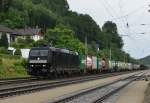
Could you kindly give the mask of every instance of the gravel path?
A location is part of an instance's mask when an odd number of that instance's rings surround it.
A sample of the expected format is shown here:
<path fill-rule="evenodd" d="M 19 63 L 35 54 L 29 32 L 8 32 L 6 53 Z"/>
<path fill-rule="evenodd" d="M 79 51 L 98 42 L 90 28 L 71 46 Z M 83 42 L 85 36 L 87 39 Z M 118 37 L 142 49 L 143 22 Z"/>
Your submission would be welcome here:
<path fill-rule="evenodd" d="M 147 84 L 147 82 L 143 81 L 134 81 L 134 82 L 130 84 L 122 90 L 118 92 L 112 96 L 110 97 L 106 100 L 101 103 L 150 103 L 150 88 L 149 86 L 149 91 L 147 92 L 149 92 L 145 100 L 145 102 L 143 102 L 144 98 L 145 91 Z"/>
<path fill-rule="evenodd" d="M 121 94 L 116 103 L 143 103 L 146 89 L 148 84 L 149 83 L 143 80 L 139 81 L 135 81 L 134 85 L 128 86 L 125 90 L 125 92 Z"/>
<path fill-rule="evenodd" d="M 130 84 L 122 90 L 112 96 L 103 102 L 104 103 L 150 103 L 150 83 L 148 82 L 143 79 L 144 80 L 134 81 L 134 82 Z M 148 78 L 150 74 L 150 71 L 145 74 Z M 147 79 L 150 80 L 150 78 Z M 149 85 L 147 84 L 149 83 Z"/>
<path fill-rule="evenodd" d="M 68 103 L 91 103 L 103 96 L 117 89 L 117 88 L 122 86 L 131 81 L 132 80 L 127 80 L 125 81 L 121 81 L 106 87 L 98 90 L 93 91 L 78 98 L 76 98 L 71 101 L 67 102 Z"/>
<path fill-rule="evenodd" d="M 134 81 L 134 82 L 130 84 L 122 90 L 115 94 L 106 100 L 102 102 L 105 103 L 150 103 L 150 94 L 149 94 L 149 98 L 147 98 L 147 102 L 142 102 L 144 101 L 145 93 L 148 83 L 147 81 L 142 80 L 138 81 Z M 150 93 L 150 87 L 149 89 L 149 93 Z"/>
<path fill-rule="evenodd" d="M 150 83 L 149 83 L 147 88 L 146 91 L 145 96 L 144 103 L 150 103 Z"/>

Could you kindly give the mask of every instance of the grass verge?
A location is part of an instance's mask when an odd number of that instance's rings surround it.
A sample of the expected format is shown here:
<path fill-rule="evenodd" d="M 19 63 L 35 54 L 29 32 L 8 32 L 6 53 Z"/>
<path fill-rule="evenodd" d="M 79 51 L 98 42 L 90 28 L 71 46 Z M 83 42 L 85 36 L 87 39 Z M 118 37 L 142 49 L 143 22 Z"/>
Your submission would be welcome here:
<path fill-rule="evenodd" d="M 18 56 L 12 56 L 0 54 L 0 79 L 12 78 L 25 77 L 29 77 L 29 75 L 27 75 L 26 68 L 26 61 L 20 57 Z"/>

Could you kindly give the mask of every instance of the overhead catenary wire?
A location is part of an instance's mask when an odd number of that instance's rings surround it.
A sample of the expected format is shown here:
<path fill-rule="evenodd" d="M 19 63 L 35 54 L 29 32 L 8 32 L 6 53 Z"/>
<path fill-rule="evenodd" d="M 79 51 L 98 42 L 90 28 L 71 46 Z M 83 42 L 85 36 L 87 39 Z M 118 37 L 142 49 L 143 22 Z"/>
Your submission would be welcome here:
<path fill-rule="evenodd" d="M 113 8 L 111 7 L 111 5 L 108 4 L 106 4 L 105 0 L 103 1 L 102 0 L 98 0 L 98 2 L 100 2 L 100 4 L 102 4 L 102 6 L 105 8 L 106 12 L 108 13 L 111 18 L 115 18 L 114 13 L 112 13 Z M 109 7 L 111 7 L 112 9 L 111 11 Z M 115 12 L 116 15 L 115 9 L 113 12 Z M 124 31 L 121 27 L 122 31 Z M 109 7 L 106 6 L 109 5 Z M 108 3 L 108 2 L 107 2 Z M 115 20 L 114 21 L 115 21 Z"/>
<path fill-rule="evenodd" d="M 138 28 L 141 28 L 147 25 L 146 24 L 142 23 L 142 21 L 143 19 L 140 18 L 143 18 L 143 16 L 146 10 L 145 10 L 146 8 L 144 6 L 139 7 L 138 9 L 134 10 L 134 12 L 131 13 L 137 13 L 137 12 L 142 12 L 140 13 L 141 16 L 138 17 L 138 19 L 136 19 L 136 22 L 134 23 L 135 25 L 130 24 L 130 28 L 128 28 L 130 30 L 131 34 L 133 33 L 133 34 L 144 34 L 142 32 L 141 33 L 135 32 L 133 29 L 133 28 L 135 28 L 135 27 L 137 28 L 138 27 Z M 137 20 L 139 24 L 138 25 L 136 24 L 135 23 L 137 23 Z M 127 17 L 125 17 L 128 22 Z M 141 9 L 140 8 L 141 8 Z M 138 11 L 139 10 L 139 11 Z M 128 16 L 129 17 L 129 16 Z M 136 18 L 137 18 L 137 17 Z M 141 24 L 140 24 L 141 23 Z M 138 30 L 138 29 L 137 29 Z"/>
<path fill-rule="evenodd" d="M 109 14 L 111 16 L 112 20 L 110 21 L 116 21 L 120 20 L 118 21 L 122 20 L 120 21 L 124 24 L 124 28 L 126 28 L 128 33 L 124 33 L 121 35 L 120 36 L 128 37 L 130 39 L 132 40 L 130 41 L 134 40 L 135 42 L 135 39 L 130 36 L 133 34 L 145 34 L 143 33 L 136 33 L 135 31 L 131 30 L 129 29 L 131 29 L 130 26 L 131 25 L 128 21 L 128 17 L 135 14 L 136 13 L 144 9 L 144 6 L 142 6 L 138 8 L 137 8 L 134 10 L 130 12 L 129 13 L 122 16 L 119 16 L 117 17 L 113 15 L 117 13 L 114 11 L 114 10 L 106 0 L 103 1 L 106 3 L 103 3 L 103 6 Z M 136 46 L 138 45 L 134 46 L 135 48 L 139 48 Z M 126 34 L 130 34 L 131 35 L 126 35 Z M 108 4 L 109 7 L 107 7 Z M 111 7 L 111 11 L 110 9 Z M 123 13 L 122 11 L 121 13 Z"/>
<path fill-rule="evenodd" d="M 142 34 L 142 33 L 137 33 L 132 29 L 131 28 L 133 25 L 130 24 L 128 20 L 128 17 L 134 14 L 134 13 L 138 12 L 144 9 L 144 6 L 141 6 L 135 9 L 136 9 L 129 13 L 124 16 L 121 16 L 121 18 L 118 19 L 124 19 L 124 23 L 126 27 L 125 27 L 127 29 L 128 35 L 130 35 L 131 36 L 132 34 Z M 121 1 L 118 4 L 120 8 L 120 13 L 123 13 L 123 11 L 122 11 L 122 5 L 121 5 Z M 140 9 L 140 10 L 139 9 Z M 139 11 L 138 11 L 139 10 Z M 142 12 L 143 13 L 143 12 Z M 135 25 L 134 25 L 135 26 Z M 136 26 L 137 26 L 137 25 Z M 142 26 L 142 25 L 141 26 Z"/>
<path fill-rule="evenodd" d="M 119 36 L 126 36 L 129 37 L 133 34 L 147 34 L 145 33 L 140 32 L 142 33 L 137 33 L 134 31 L 130 29 L 132 28 L 129 28 L 133 25 L 129 24 L 129 23 L 127 19 L 128 16 L 132 15 L 137 12 L 140 12 L 137 10 L 141 10 L 139 11 L 143 10 L 145 5 L 143 6 L 141 6 L 137 8 L 129 13 L 123 16 L 121 16 L 117 19 L 121 19 L 120 20 L 124 25 L 125 26 L 121 27 L 118 28 L 122 29 L 122 33 L 124 31 L 123 28 L 126 28 L 127 29 L 127 33 L 124 33 Z M 104 5 L 103 6 L 108 13 L 111 17 L 112 18 L 115 20 L 111 20 L 113 21 L 116 21 L 117 18 L 116 18 L 114 19 L 115 16 L 114 17 L 114 13 L 116 15 L 118 15 L 114 9 L 109 3 L 107 0 L 99 0 L 99 2 L 102 1 L 100 2 Z M 121 5 L 120 7 L 121 2 L 121 1 L 118 3 L 121 10 Z M 122 10 L 119 11 L 122 12 Z M 142 27 L 142 24 L 141 25 Z M 128 33 L 128 36 L 127 35 Z"/>
<path fill-rule="evenodd" d="M 132 30 L 131 31 L 131 26 L 128 21 L 127 18 L 128 16 L 133 15 L 133 14 L 142 10 L 143 10 L 145 5 L 143 6 L 141 6 L 137 8 L 129 13 L 123 16 L 121 16 L 117 18 L 113 18 L 112 21 L 116 20 L 115 21 L 117 20 L 115 19 L 119 19 L 124 25 L 124 27 L 122 28 L 126 28 L 128 30 L 128 34 L 133 34 L 130 32 L 134 32 L 136 35 L 136 32 Z M 110 15 L 116 14 L 114 15 L 118 15 L 114 9 L 109 3 L 107 0 L 103 0 L 103 1 L 105 4 L 104 3 L 105 9 L 107 4 L 109 7 L 106 9 L 110 8 L 109 11 L 109 12 L 112 11 L 113 11 L 113 14 Z M 121 2 L 120 0 L 118 4 L 120 8 L 120 10 L 122 13 L 121 6 Z M 120 27 L 119 28 L 123 30 L 121 31 L 125 31 L 121 28 Z M 113 15 L 112 17 L 114 17 Z M 111 9 L 112 10 L 110 10 L 110 9 Z"/>
<path fill-rule="evenodd" d="M 118 14 L 115 9 L 111 6 L 107 0 L 103 0 L 106 4 L 107 5 L 109 6 L 113 13 L 113 14 L 118 15 Z M 123 23 L 124 25 L 124 21 L 123 20 L 119 20 Z M 115 21 L 117 20 L 113 20 L 111 21 Z M 122 30 L 124 31 L 123 28 Z M 120 14 L 119 15 L 120 17 Z"/>
<path fill-rule="evenodd" d="M 137 12 L 138 12 L 143 9 L 144 9 L 144 6 L 146 5 L 142 6 L 126 14 L 122 16 L 114 18 L 111 20 L 115 20 L 124 18 L 134 14 Z"/>

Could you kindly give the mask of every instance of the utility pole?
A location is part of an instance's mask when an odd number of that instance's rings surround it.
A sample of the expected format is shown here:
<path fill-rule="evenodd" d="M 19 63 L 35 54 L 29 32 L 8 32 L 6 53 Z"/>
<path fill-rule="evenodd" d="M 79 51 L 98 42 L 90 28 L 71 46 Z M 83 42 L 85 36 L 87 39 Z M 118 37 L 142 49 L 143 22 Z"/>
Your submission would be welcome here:
<path fill-rule="evenodd" d="M 109 58 L 111 62 L 112 55 L 111 46 L 109 52 Z"/>
<path fill-rule="evenodd" d="M 85 36 L 85 54 L 87 57 L 87 51 L 88 53 L 87 46 L 87 36 Z"/>
<path fill-rule="evenodd" d="M 150 12 L 150 9 L 147 11 Z M 150 5 L 147 6 L 150 7 Z"/>
<path fill-rule="evenodd" d="M 126 55 L 127 56 L 124 52 L 123 56 L 123 60 L 125 64 L 126 62 L 126 57 L 127 59 Z"/>
<path fill-rule="evenodd" d="M 87 54 L 88 54 L 88 48 L 87 48 L 87 35 L 85 36 L 85 67 L 87 68 Z M 86 71 L 83 71 L 86 72 Z M 84 69 L 85 70 L 85 69 Z"/>
<path fill-rule="evenodd" d="M 98 53 L 100 51 L 99 46 L 99 44 L 96 45 L 96 49 L 97 55 L 96 53 L 97 57 L 97 70 L 99 70 L 99 59 L 98 56 L 99 58 Z"/>
<path fill-rule="evenodd" d="M 128 49 L 127 61 L 129 64 L 130 60 L 130 51 Z"/>

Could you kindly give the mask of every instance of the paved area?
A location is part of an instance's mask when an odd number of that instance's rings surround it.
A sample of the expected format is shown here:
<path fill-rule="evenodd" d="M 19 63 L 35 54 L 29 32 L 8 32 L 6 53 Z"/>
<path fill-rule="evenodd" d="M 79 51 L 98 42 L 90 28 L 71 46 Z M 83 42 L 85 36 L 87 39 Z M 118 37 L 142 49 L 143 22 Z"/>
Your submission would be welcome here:
<path fill-rule="evenodd" d="M 98 80 L 96 80 L 84 83 L 77 84 L 65 86 L 63 87 L 54 88 L 52 89 L 39 92 L 33 93 L 28 94 L 14 97 L 8 98 L 9 99 L 0 100 L 0 103 L 44 103 L 51 99 L 67 94 L 79 91 L 85 89 L 90 88 L 94 86 L 94 87 L 98 85 L 102 85 L 112 82 L 112 81 L 127 77 L 136 73 L 128 73 L 130 74 L 126 74 L 118 76 L 106 78 Z"/>
<path fill-rule="evenodd" d="M 141 81 L 136 81 L 132 83 L 132 85 L 127 86 L 123 91 L 122 95 L 121 93 L 120 96 L 118 98 L 117 102 L 115 103 L 143 103 L 144 102 L 145 92 L 149 82 L 148 82 L 144 80 L 139 80 Z"/>

